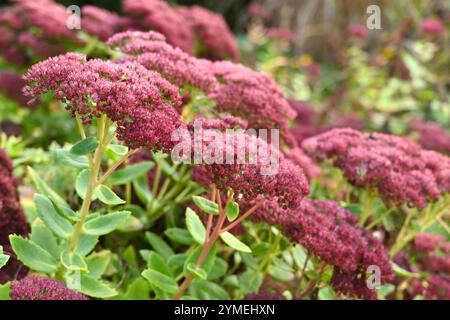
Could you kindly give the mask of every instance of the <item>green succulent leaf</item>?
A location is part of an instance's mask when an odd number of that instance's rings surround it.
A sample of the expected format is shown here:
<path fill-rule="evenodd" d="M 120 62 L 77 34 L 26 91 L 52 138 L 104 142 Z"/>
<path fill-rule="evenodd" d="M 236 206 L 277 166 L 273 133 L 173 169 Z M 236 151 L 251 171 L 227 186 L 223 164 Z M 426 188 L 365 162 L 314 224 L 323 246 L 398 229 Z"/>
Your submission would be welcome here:
<path fill-rule="evenodd" d="M 204 226 L 196 212 L 189 208 L 187 208 L 186 211 L 186 225 L 188 230 L 194 239 L 194 240 L 200 244 L 203 244 L 205 240 L 206 230 Z"/>
<path fill-rule="evenodd" d="M 227 217 L 229 221 L 232 221 L 236 219 L 239 215 L 239 205 L 235 202 L 234 201 L 230 203 L 229 204 L 227 208 Z"/>
<path fill-rule="evenodd" d="M 73 232 L 74 228 L 70 222 L 59 214 L 52 202 L 49 198 L 40 194 L 35 194 L 34 199 L 38 215 L 48 228 L 57 235 L 62 238 L 69 238 Z"/>
<path fill-rule="evenodd" d="M 250 248 L 229 232 L 224 232 L 220 234 L 221 239 L 229 246 L 235 250 L 247 253 L 251 253 L 252 252 Z"/>
<path fill-rule="evenodd" d="M 150 284 L 165 292 L 172 295 L 176 294 L 179 290 L 179 288 L 177 282 L 172 278 L 162 273 L 155 270 L 147 269 L 142 272 L 142 276 L 149 281 Z"/>
<path fill-rule="evenodd" d="M 94 193 L 98 198 L 99 200 L 108 205 L 117 205 L 125 203 L 125 201 L 115 194 L 110 188 L 105 185 L 101 185 L 97 186 L 94 191 Z"/>
<path fill-rule="evenodd" d="M 136 164 L 128 166 L 115 172 L 108 178 L 107 183 L 113 185 L 120 185 L 128 183 L 132 181 L 138 177 L 144 174 L 153 168 L 154 164 L 153 162 L 141 162 Z"/>
<path fill-rule="evenodd" d="M 69 270 L 80 271 L 87 271 L 88 269 L 87 265 L 82 256 L 81 256 L 76 252 L 71 252 L 67 250 L 64 250 L 61 254 L 60 260 L 63 265 Z"/>
<path fill-rule="evenodd" d="M 57 268 L 57 264 L 56 260 L 52 256 L 52 255 L 30 240 L 28 240 L 16 235 L 10 235 L 9 237 L 11 245 L 14 251 L 21 262 L 31 269 L 36 271 L 43 272 L 49 274 L 56 272 Z"/>
<path fill-rule="evenodd" d="M 72 147 L 70 150 L 70 153 L 76 155 L 85 155 L 95 151 L 95 150 L 99 144 L 98 140 L 94 137 L 92 136 L 84 139 L 78 142 L 74 145 Z"/>
<path fill-rule="evenodd" d="M 130 215 L 130 211 L 117 211 L 119 212 L 110 213 L 105 215 L 101 215 L 92 219 L 88 220 L 84 226 L 84 233 L 88 235 L 98 236 L 107 234 L 113 231 L 122 225 L 127 220 Z"/>
<path fill-rule="evenodd" d="M 217 203 L 211 201 L 202 197 L 198 196 L 193 196 L 192 199 L 197 206 L 203 211 L 206 213 L 214 215 L 218 215 L 219 213 L 219 209 Z"/>

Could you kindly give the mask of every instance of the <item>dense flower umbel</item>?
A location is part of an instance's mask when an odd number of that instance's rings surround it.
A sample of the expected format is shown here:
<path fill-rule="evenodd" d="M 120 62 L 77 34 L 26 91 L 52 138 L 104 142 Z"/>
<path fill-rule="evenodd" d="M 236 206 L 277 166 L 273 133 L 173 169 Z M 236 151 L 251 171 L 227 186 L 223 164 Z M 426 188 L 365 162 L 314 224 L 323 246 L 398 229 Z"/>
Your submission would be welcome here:
<path fill-rule="evenodd" d="M 337 290 L 345 294 L 350 294 L 365 298 L 374 298 L 374 292 L 364 291 L 359 284 L 362 280 L 365 287 L 365 274 L 369 266 L 375 265 L 380 268 L 382 282 L 390 281 L 392 277 L 392 272 L 387 253 L 381 242 L 365 229 L 360 228 L 355 225 L 358 219 L 349 211 L 341 207 L 335 201 L 328 201 L 312 200 L 305 198 L 297 210 L 292 210 L 280 219 L 281 228 L 285 235 L 305 246 L 309 251 L 331 265 L 335 266 L 335 275 L 334 282 Z M 339 279 L 351 280 L 345 287 Z"/>
<path fill-rule="evenodd" d="M 422 32 L 424 33 L 433 35 L 438 36 L 444 33 L 445 29 L 441 20 L 437 19 L 427 19 L 423 21 L 422 22 L 420 26 Z"/>
<path fill-rule="evenodd" d="M 415 119 L 410 123 L 410 128 L 412 132 L 418 134 L 418 138 L 417 140 L 420 145 L 426 149 L 434 150 L 439 152 L 446 153 L 450 154 L 450 134 L 443 128 L 439 124 L 432 122 L 425 122 L 419 119 Z"/>
<path fill-rule="evenodd" d="M 66 25 L 68 14 L 65 7 L 50 0 L 22 0 L 13 6 L 1 9 L 0 12 L 0 51 L 7 61 L 22 64 L 29 63 L 33 57 L 27 54 L 27 50 L 31 49 L 34 55 L 46 57 L 64 52 L 64 46 L 56 39 L 66 39 L 66 41 L 77 42 L 76 34 L 68 29 Z"/>
<path fill-rule="evenodd" d="M 233 35 L 229 29 L 222 15 L 217 14 L 199 6 L 192 6 L 190 7 L 181 7 L 177 9 L 185 18 L 189 24 L 199 42 L 204 49 L 200 54 L 214 60 L 229 58 L 236 61 L 240 59 L 240 55 L 236 41 Z"/>
<path fill-rule="evenodd" d="M 136 18 L 138 23 L 143 30 L 151 29 L 164 34 L 170 44 L 180 48 L 187 53 L 192 53 L 194 48 L 194 34 L 184 16 L 174 8 L 164 1 L 160 0 L 123 0 L 123 8 L 124 12 Z"/>
<path fill-rule="evenodd" d="M 11 290 L 10 295 L 13 300 L 88 300 L 87 297 L 66 287 L 64 283 L 48 278 L 40 276 L 30 276 L 18 281 L 11 282 Z"/>
<path fill-rule="evenodd" d="M 309 184 L 301 168 L 295 165 L 287 159 L 272 146 L 257 137 L 244 134 L 238 131 L 231 133 L 221 134 L 217 132 L 217 139 L 213 139 L 208 143 L 203 143 L 203 150 L 223 150 L 218 156 L 214 153 L 214 157 L 222 159 L 222 164 L 203 164 L 193 168 L 193 179 L 207 186 L 214 183 L 219 189 L 224 190 L 231 187 L 234 191 L 236 196 L 243 208 L 249 207 L 262 198 L 269 202 L 274 200 L 281 208 L 296 208 L 304 196 L 309 193 Z M 246 156 L 243 164 L 238 155 L 237 147 L 244 147 Z M 226 155 L 234 155 L 233 160 L 226 163 Z M 278 166 L 270 168 L 274 161 L 278 161 Z M 251 162 L 251 156 L 255 161 Z"/>
<path fill-rule="evenodd" d="M 113 12 L 90 5 L 82 6 L 81 18 L 82 16 L 81 25 L 82 30 L 92 35 L 96 36 L 102 40 L 106 40 L 113 35 L 118 32 L 122 31 L 133 24 L 131 19 L 122 17 Z"/>
<path fill-rule="evenodd" d="M 183 124 L 180 120 L 179 115 L 172 105 L 178 105 L 182 102 L 177 89 L 157 73 L 149 71 L 140 65 L 131 63 L 119 64 L 96 59 L 87 61 L 84 55 L 69 53 L 45 61 L 33 66 L 24 77 L 28 84 L 24 92 L 29 96 L 36 96 L 51 90 L 55 90 L 54 96 L 59 100 L 67 104 L 67 109 L 71 111 L 72 115 L 80 114 L 85 123 L 89 123 L 93 117 L 99 117 L 103 114 L 116 123 L 118 138 L 131 148 L 145 147 L 149 149 L 166 151 L 173 146 L 171 139 L 172 132 Z"/>
<path fill-rule="evenodd" d="M 10 234 L 16 234 L 26 236 L 29 231 L 29 227 L 19 201 L 17 189 L 17 182 L 12 173 L 12 163 L 4 150 L 0 149 L 0 246 L 3 246 L 5 252 L 9 255 L 13 255 L 8 238 Z M 25 276 L 27 270 L 12 256 L 10 260 L 6 266 L 0 270 L 0 284 L 17 277 L 19 278 Z"/>
<path fill-rule="evenodd" d="M 350 129 L 335 129 L 303 141 L 303 148 L 317 159 L 322 160 L 328 158 L 333 160 L 334 165 L 342 170 L 346 178 L 353 184 L 359 187 L 365 187 L 377 190 L 381 197 L 388 203 L 400 204 L 405 203 L 410 206 L 422 209 L 426 206 L 427 201 L 437 201 L 441 192 L 448 192 L 448 171 L 450 167 L 448 158 L 444 156 L 438 156 L 423 150 L 416 144 L 408 139 L 380 133 L 365 133 Z M 442 164 L 436 163 L 437 158 L 441 158 Z"/>
<path fill-rule="evenodd" d="M 217 85 L 216 79 L 208 70 L 209 62 L 193 57 L 178 48 L 172 46 L 165 42 L 165 36 L 156 32 L 139 32 L 136 31 L 120 33 L 115 35 L 108 40 L 108 44 L 119 49 L 128 55 L 123 58 L 119 61 L 134 61 L 142 65 L 149 70 L 153 70 L 158 72 L 175 85 L 182 87 L 189 85 L 199 88 L 206 92 L 213 90 Z"/>
<path fill-rule="evenodd" d="M 268 76 L 262 73 L 254 71 L 241 65 L 226 61 L 221 62 L 212 63 L 211 70 L 221 84 L 217 88 L 209 97 L 217 102 L 217 107 L 220 112 L 227 112 L 239 117 L 246 119 L 253 128 L 278 128 L 282 130 L 287 128 L 288 124 L 288 120 L 295 117 L 296 113 L 289 105 L 275 81 Z"/>

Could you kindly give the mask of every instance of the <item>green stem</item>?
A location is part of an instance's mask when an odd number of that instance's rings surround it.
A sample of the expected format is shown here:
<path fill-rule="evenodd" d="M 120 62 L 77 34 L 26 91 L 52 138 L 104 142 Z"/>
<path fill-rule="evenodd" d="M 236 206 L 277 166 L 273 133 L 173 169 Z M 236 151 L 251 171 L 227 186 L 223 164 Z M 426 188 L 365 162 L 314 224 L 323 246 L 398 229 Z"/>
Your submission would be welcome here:
<path fill-rule="evenodd" d="M 92 200 L 94 190 L 98 183 L 98 177 L 101 167 L 103 153 L 106 147 L 105 142 L 105 130 L 109 129 L 106 124 L 107 120 L 105 116 L 103 116 L 98 120 L 97 127 L 97 135 L 99 139 L 100 143 L 95 152 L 90 170 L 91 170 L 89 181 L 87 189 L 79 214 L 80 219 L 75 226 L 75 229 L 69 241 L 69 251 L 71 252 L 75 251 L 83 231 L 83 228 L 88 216 L 90 207 Z"/>

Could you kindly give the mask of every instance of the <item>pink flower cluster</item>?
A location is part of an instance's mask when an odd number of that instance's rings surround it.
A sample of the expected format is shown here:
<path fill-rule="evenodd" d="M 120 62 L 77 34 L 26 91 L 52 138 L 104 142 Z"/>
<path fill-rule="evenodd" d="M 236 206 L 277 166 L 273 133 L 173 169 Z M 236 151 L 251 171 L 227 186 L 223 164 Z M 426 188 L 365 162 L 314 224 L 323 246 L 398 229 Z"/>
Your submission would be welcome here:
<path fill-rule="evenodd" d="M 414 119 L 410 124 L 410 128 L 413 133 L 418 135 L 417 141 L 423 148 L 433 150 L 444 153 L 450 154 L 450 133 L 448 132 L 438 124 L 433 122 L 425 122 L 419 119 Z"/>
<path fill-rule="evenodd" d="M 287 29 L 279 28 L 272 27 L 267 30 L 266 36 L 271 39 L 281 40 L 285 41 L 291 44 L 294 40 L 295 35 L 294 34 L 291 30 Z"/>
<path fill-rule="evenodd" d="M 143 30 L 151 29 L 159 32 L 165 35 L 169 43 L 179 48 L 188 53 L 193 53 L 194 47 L 194 34 L 184 16 L 174 8 L 170 6 L 167 2 L 160 0 L 123 0 L 123 11 L 129 15 L 136 19 L 136 21 Z"/>
<path fill-rule="evenodd" d="M 203 150 L 221 150 L 220 155 L 213 154 L 214 159 L 222 159 L 222 164 L 215 163 L 209 164 L 204 164 L 194 167 L 192 176 L 193 180 L 207 186 L 214 184 L 221 190 L 233 189 L 237 199 L 244 210 L 250 207 L 263 198 L 269 203 L 273 202 L 281 208 L 297 208 L 302 198 L 309 193 L 309 185 L 302 169 L 287 159 L 272 146 L 259 138 L 237 131 L 232 133 L 220 134 L 218 138 L 202 144 Z M 263 173 L 274 163 L 271 161 L 278 161 L 278 166 L 275 171 L 268 174 Z M 243 159 L 239 156 L 244 150 L 237 151 L 242 145 L 245 149 L 245 158 Z M 227 161 L 227 155 L 233 155 L 232 161 Z M 254 161 L 249 160 L 252 156 Z"/>
<path fill-rule="evenodd" d="M 17 190 L 17 182 L 12 172 L 12 163 L 3 149 L 0 149 L 0 245 L 8 255 L 12 255 L 6 266 L 0 270 L 0 283 L 4 283 L 9 280 L 14 279 L 16 276 L 20 278 L 26 275 L 27 270 L 14 256 L 8 238 L 10 234 L 15 234 L 25 236 L 29 233 L 29 227 L 22 209 L 21 207 Z"/>
<path fill-rule="evenodd" d="M 100 39 L 105 41 L 110 37 L 119 32 L 129 28 L 133 23 L 131 19 L 129 18 L 122 17 L 113 12 L 90 5 L 82 6 L 81 15 L 82 16 L 81 23 L 81 29 L 89 34 L 97 36 Z"/>
<path fill-rule="evenodd" d="M 128 54 L 118 61 L 123 62 L 130 61 L 139 63 L 149 70 L 153 70 L 158 72 L 165 78 L 177 86 L 182 87 L 189 85 L 199 88 L 206 92 L 213 90 L 217 84 L 216 80 L 213 75 L 208 72 L 206 66 L 209 62 L 196 58 L 173 46 L 165 42 L 165 37 L 161 34 L 154 32 L 146 32 L 131 31 L 117 34 L 110 38 L 107 43 L 113 47 L 119 48 L 122 52 Z"/>
<path fill-rule="evenodd" d="M 68 15 L 64 6 L 56 3 L 51 0 L 22 0 L 13 6 L 0 9 L 0 53 L 4 56 L 7 61 L 19 64 L 26 64 L 32 61 L 33 56 L 28 55 L 27 51 L 31 49 L 34 55 L 46 57 L 62 53 L 65 49 L 60 40 L 64 39 L 75 44 L 78 40 L 73 32 L 67 28 L 66 23 Z"/>
<path fill-rule="evenodd" d="M 66 287 L 64 283 L 48 278 L 41 276 L 30 276 L 18 281 L 11 281 L 11 290 L 10 295 L 12 300 L 88 300 L 87 297 Z"/>
<path fill-rule="evenodd" d="M 201 53 L 206 53 L 207 57 L 214 59 L 232 58 L 234 60 L 239 59 L 239 51 L 235 40 L 224 20 L 223 17 L 198 6 L 184 7 L 171 6 L 166 2 L 162 0 L 124 0 L 123 4 L 125 13 L 137 19 L 137 22 L 141 30 L 146 31 L 150 29 L 162 33 L 170 44 L 177 47 L 190 54 L 195 53 L 196 38 L 206 51 Z"/>
<path fill-rule="evenodd" d="M 387 252 L 381 242 L 366 230 L 356 226 L 357 218 L 349 211 L 341 207 L 333 201 L 312 200 L 305 198 L 297 210 L 292 211 L 281 220 L 281 227 L 284 234 L 303 245 L 312 253 L 331 265 L 335 266 L 335 271 L 331 283 L 339 292 L 364 298 L 376 298 L 376 293 L 367 288 L 365 275 L 369 266 L 376 265 L 381 269 L 381 282 L 391 281 L 393 276 Z"/>
<path fill-rule="evenodd" d="M 411 207 L 422 209 L 426 206 L 428 201 L 436 201 L 442 192 L 448 192 L 449 158 L 438 154 L 425 151 L 412 141 L 408 139 L 381 133 L 365 133 L 351 129 L 335 129 L 303 141 L 302 146 L 307 152 L 320 161 L 327 159 L 332 159 L 335 166 L 342 170 L 344 175 L 349 182 L 359 187 L 364 187 L 377 190 L 379 195 L 388 203 L 399 205 L 404 203 Z"/>
<path fill-rule="evenodd" d="M 178 89 L 171 84 L 157 73 L 148 70 L 138 64 L 130 63 L 121 64 L 95 59 L 87 61 L 84 55 L 71 53 L 52 58 L 32 66 L 24 77 L 28 84 L 25 90 L 26 95 L 34 97 L 46 92 L 53 90 L 55 98 L 66 104 L 66 108 L 74 115 L 79 113 L 84 123 L 88 123 L 104 114 L 111 120 L 117 123 L 117 130 L 118 138 L 131 148 L 145 147 L 151 150 L 159 150 L 168 151 L 173 145 L 171 135 L 173 131 L 183 125 L 177 112 L 173 107 L 181 104 L 181 98 L 178 93 Z"/>
<path fill-rule="evenodd" d="M 423 21 L 422 22 L 420 26 L 421 32 L 435 36 L 439 36 L 443 34 L 445 31 L 444 24 L 440 21 L 442 20 L 430 18 Z"/>
<path fill-rule="evenodd" d="M 222 15 L 210 11 L 197 5 L 189 7 L 181 7 L 177 9 L 185 18 L 190 26 L 203 49 L 199 54 L 213 60 L 220 60 L 226 58 L 236 61 L 240 59 L 239 49 L 234 36 L 229 29 Z"/>
<path fill-rule="evenodd" d="M 248 11 L 251 16 L 260 18 L 265 19 L 270 19 L 271 17 L 271 13 L 267 8 L 266 10 L 265 6 L 256 2 L 251 2 L 248 6 Z"/>
<path fill-rule="evenodd" d="M 250 126 L 257 129 L 262 128 L 280 128 L 284 134 L 287 130 L 289 119 L 295 117 L 296 113 L 290 106 L 275 81 L 265 74 L 254 71 L 239 64 L 227 61 L 215 62 L 195 58 L 164 42 L 164 37 L 156 32 L 127 32 L 118 34 L 108 40 L 108 44 L 119 49 L 127 55 L 118 62 L 134 61 L 151 70 L 157 71 L 170 81 L 180 87 L 190 85 L 201 89 L 208 94 L 208 98 L 216 102 L 216 108 L 219 112 L 228 113 L 247 120 Z"/>

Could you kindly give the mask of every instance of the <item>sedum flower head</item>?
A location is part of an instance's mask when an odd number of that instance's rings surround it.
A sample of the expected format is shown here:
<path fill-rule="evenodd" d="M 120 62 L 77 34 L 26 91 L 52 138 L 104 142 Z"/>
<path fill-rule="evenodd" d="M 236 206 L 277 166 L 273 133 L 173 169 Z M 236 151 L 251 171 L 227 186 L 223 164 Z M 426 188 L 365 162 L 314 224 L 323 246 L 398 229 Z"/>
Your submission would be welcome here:
<path fill-rule="evenodd" d="M 116 33 L 121 31 L 132 25 L 131 19 L 122 17 L 113 12 L 94 6 L 90 5 L 82 6 L 81 15 L 81 24 L 82 30 L 89 34 L 97 36 L 100 39 L 105 41 Z"/>
<path fill-rule="evenodd" d="M 30 276 L 18 281 L 13 281 L 11 284 L 11 290 L 10 295 L 13 300 L 88 300 L 88 298 L 82 294 L 74 291 L 68 288 L 61 282 L 48 278 L 40 276 Z"/>
<path fill-rule="evenodd" d="M 200 43 L 203 49 L 205 56 L 213 60 L 218 60 L 226 58 L 236 61 L 240 59 L 239 49 L 233 34 L 228 27 L 222 15 L 210 11 L 200 6 L 195 5 L 190 7 L 181 7 L 176 10 L 184 16 L 194 33 L 196 38 Z"/>
<path fill-rule="evenodd" d="M 425 122 L 419 119 L 414 119 L 410 125 L 411 130 L 413 133 L 418 135 L 417 141 L 423 148 L 433 150 L 444 153 L 450 154 L 450 134 L 443 128 L 439 124 L 432 122 Z"/>
<path fill-rule="evenodd" d="M 66 109 L 70 111 L 73 116 L 77 114 L 81 115 L 83 122 L 88 123 L 104 114 L 111 120 L 117 123 L 117 130 L 118 138 L 131 148 L 143 147 L 154 150 L 162 150 L 167 151 L 173 144 L 170 139 L 173 130 L 182 125 L 179 115 L 173 106 L 178 106 L 182 102 L 177 89 L 157 73 L 148 70 L 136 63 L 127 63 L 121 64 L 95 59 L 87 61 L 84 55 L 72 53 L 54 57 L 33 66 L 24 77 L 28 84 L 25 90 L 26 95 L 34 97 L 54 89 L 54 95 L 57 99 L 66 104 Z"/>
<path fill-rule="evenodd" d="M 448 192 L 448 170 L 450 166 L 447 157 L 423 150 L 411 140 L 391 135 L 378 133 L 365 133 L 346 128 L 348 129 L 335 129 L 305 140 L 302 145 L 304 149 L 318 160 L 332 159 L 335 166 L 342 170 L 344 175 L 349 182 L 359 187 L 364 187 L 377 190 L 378 194 L 388 203 L 400 204 L 404 203 L 411 207 L 424 208 L 429 201 L 437 201 L 441 192 Z M 439 158 L 441 163 L 436 163 Z"/>
<path fill-rule="evenodd" d="M 213 90 L 217 84 L 217 82 L 213 75 L 207 71 L 208 62 L 193 57 L 181 50 L 165 42 L 165 36 L 156 32 L 141 32 L 133 31 L 116 34 L 108 40 L 108 44 L 119 49 L 127 55 L 119 61 L 122 62 L 137 62 L 149 70 L 157 71 L 165 78 L 177 86 L 182 87 L 189 85 L 199 88 L 206 92 Z"/>

